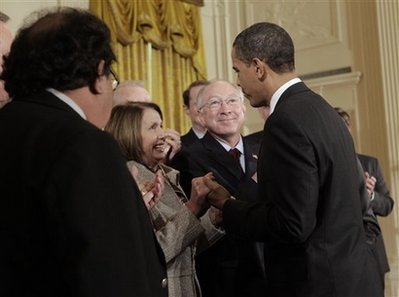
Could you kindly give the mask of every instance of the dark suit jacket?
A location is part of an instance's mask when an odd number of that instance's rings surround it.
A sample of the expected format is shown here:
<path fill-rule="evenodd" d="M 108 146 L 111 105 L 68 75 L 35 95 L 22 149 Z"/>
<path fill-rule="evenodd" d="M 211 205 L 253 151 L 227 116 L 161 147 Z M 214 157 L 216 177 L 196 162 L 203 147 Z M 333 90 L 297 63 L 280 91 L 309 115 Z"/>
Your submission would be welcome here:
<path fill-rule="evenodd" d="M 302 83 L 297 83 L 286 90 L 282 95 L 274 111 L 268 118 L 265 124 L 262 144 L 258 164 L 258 181 L 261 203 L 247 203 L 236 200 L 227 201 L 223 209 L 224 226 L 227 232 L 245 236 L 253 240 L 265 240 L 265 268 L 269 285 L 268 292 L 270 296 L 291 296 L 311 297 L 328 296 L 383 296 L 380 285 L 376 285 L 379 279 L 375 260 L 367 243 L 363 227 L 357 161 L 351 137 L 343 121 L 330 105 L 322 98 L 310 90 Z"/>
<path fill-rule="evenodd" d="M 193 143 L 199 140 L 199 139 L 195 133 L 192 128 L 187 132 L 187 133 L 181 136 L 181 140 L 184 146 L 189 146 Z"/>
<path fill-rule="evenodd" d="M 232 296 L 260 296 L 265 289 L 265 280 L 264 276 L 262 250 L 259 254 L 260 246 L 253 243 L 227 235 L 197 257 L 197 272 L 204 297 L 215 296 L 215 297 Z M 246 169 L 245 175 L 227 152 L 208 131 L 204 137 L 181 152 L 174 160 L 174 167 L 180 171 L 182 185 L 188 194 L 191 190 L 191 179 L 205 174 L 212 171 L 218 181 L 238 199 L 248 201 L 254 201 L 257 197 L 257 184 L 252 178 L 256 172 L 257 156 L 259 148 L 257 144 L 251 145 L 247 144 L 244 138 L 244 150 Z"/>
<path fill-rule="evenodd" d="M 386 216 L 390 214 L 393 208 L 394 202 L 391 196 L 388 188 L 385 183 L 379 163 L 377 159 L 373 157 L 365 155 L 357 154 L 360 161 L 364 171 L 367 171 L 370 175 L 375 177 L 377 181 L 375 186 L 374 193 L 374 198 L 371 202 L 371 208 L 375 215 L 382 216 Z M 375 252 L 380 271 L 382 275 L 389 271 L 389 265 L 388 260 L 385 249 L 382 233 L 376 238 L 375 247 Z"/>
<path fill-rule="evenodd" d="M 262 131 L 258 131 L 245 136 L 246 137 L 244 137 L 247 143 L 254 144 L 260 144 L 262 140 L 263 130 Z"/>
<path fill-rule="evenodd" d="M 16 98 L 0 110 L 0 136 L 2 140 L 0 147 L 1 164 L 0 169 L 0 188 L 1 192 L 0 207 L 0 296 L 46 296 L 96 297 L 167 296 L 167 290 L 160 285 L 165 275 L 164 257 L 156 243 L 149 218 L 139 191 L 128 170 L 124 159 L 115 141 L 107 134 L 83 119 L 66 104 L 48 92 L 26 98 Z"/>

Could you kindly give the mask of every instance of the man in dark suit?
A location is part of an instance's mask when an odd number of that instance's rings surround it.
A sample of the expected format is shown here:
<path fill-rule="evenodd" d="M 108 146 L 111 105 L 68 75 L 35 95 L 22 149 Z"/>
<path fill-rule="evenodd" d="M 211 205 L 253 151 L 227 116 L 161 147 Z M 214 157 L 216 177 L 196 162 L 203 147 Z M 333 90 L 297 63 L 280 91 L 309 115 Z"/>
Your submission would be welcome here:
<path fill-rule="evenodd" d="M 388 188 L 385 183 L 380 166 L 379 165 L 378 159 L 367 155 L 357 154 L 365 173 L 366 182 L 366 186 L 370 199 L 370 205 L 373 212 L 376 216 L 388 216 L 391 212 L 394 205 L 394 201 L 391 196 Z M 379 268 L 380 276 L 384 288 L 385 280 L 385 274 L 390 271 L 388 259 L 386 252 L 382 233 L 380 233 L 375 242 L 375 254 Z"/>
<path fill-rule="evenodd" d="M 394 205 L 394 201 L 386 184 L 377 158 L 367 155 L 357 154 L 359 160 L 363 169 L 366 187 L 370 201 L 370 207 L 374 215 L 387 217 L 392 211 Z M 379 233 L 378 235 L 372 243 L 374 249 L 383 288 L 385 287 L 385 275 L 390 269 L 382 233 Z M 351 121 L 349 113 L 341 108 L 337 107 L 335 109 L 344 121 L 350 132 L 351 130 Z"/>
<path fill-rule="evenodd" d="M 245 121 L 245 110 L 243 93 L 238 86 L 222 80 L 216 80 L 211 82 L 201 90 L 197 99 L 201 120 L 205 125 L 207 132 L 204 137 L 183 150 L 177 157 L 174 165 L 181 173 L 182 186 L 186 192 L 190 193 L 191 179 L 212 172 L 218 182 L 230 191 L 237 199 L 251 201 L 257 198 L 256 169 L 259 144 L 247 144 L 239 132 Z M 263 251 L 262 246 L 228 235 L 197 257 L 197 271 L 202 292 L 204 297 L 224 297 L 259 296 L 265 289 L 265 281 L 263 263 Z M 233 156 L 228 152 L 236 148 L 237 156 Z"/>
<path fill-rule="evenodd" d="M 184 108 L 185 112 L 190 119 L 192 124 L 192 126 L 189 131 L 185 134 L 181 136 L 181 141 L 184 146 L 188 146 L 195 142 L 206 134 L 206 129 L 203 124 L 200 120 L 196 103 L 197 96 L 199 92 L 205 85 L 209 84 L 209 81 L 205 80 L 196 80 L 190 84 L 188 88 L 183 92 L 183 96 Z"/>
<path fill-rule="evenodd" d="M 5 87 L 13 100 L 0 110 L 0 136 L 2 140 L 0 147 L 0 222 L 0 296 L 33 297 L 65 296 L 100 297 L 167 296 L 164 258 L 154 238 L 152 227 L 139 190 L 128 170 L 124 159 L 116 142 L 102 130 L 108 119 L 112 105 L 112 93 L 117 81 L 110 70 L 115 57 L 110 45 L 110 32 L 104 22 L 87 12 L 73 9 L 59 9 L 41 13 L 36 21 L 26 25 L 17 35 L 5 63 L 1 77 L 5 82 Z"/>
<path fill-rule="evenodd" d="M 374 257 L 366 242 L 360 193 L 358 164 L 351 137 L 343 122 L 331 106 L 321 97 L 310 90 L 296 75 L 294 64 L 294 48 L 292 40 L 284 29 L 272 23 L 263 22 L 254 25 L 241 32 L 233 42 L 232 57 L 233 67 L 237 74 L 237 80 L 253 107 L 270 106 L 270 114 L 264 126 L 263 140 L 258 162 L 258 183 L 260 204 L 231 199 L 221 187 L 214 186 L 214 191 L 208 195 L 211 204 L 222 210 L 225 232 L 252 239 L 264 241 L 265 270 L 268 281 L 268 289 L 263 296 L 337 297 L 360 296 L 382 296 Z M 212 188 L 212 181 L 207 183 Z"/>

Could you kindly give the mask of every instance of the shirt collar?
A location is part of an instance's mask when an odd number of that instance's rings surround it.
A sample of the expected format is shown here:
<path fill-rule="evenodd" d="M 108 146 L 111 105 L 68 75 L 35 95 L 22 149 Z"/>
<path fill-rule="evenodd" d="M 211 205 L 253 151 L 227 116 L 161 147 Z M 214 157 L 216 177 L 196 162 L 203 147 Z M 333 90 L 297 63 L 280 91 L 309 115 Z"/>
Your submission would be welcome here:
<path fill-rule="evenodd" d="M 87 119 L 85 114 L 81 108 L 69 97 L 63 93 L 59 91 L 52 88 L 47 88 L 46 90 L 54 95 L 62 101 L 68 105 L 84 119 L 86 120 Z"/>
<path fill-rule="evenodd" d="M 238 143 L 235 147 L 232 147 L 228 144 L 222 139 L 216 136 L 215 137 L 215 138 L 223 147 L 227 152 L 231 150 L 229 149 L 237 148 L 240 152 L 242 156 L 244 154 L 244 150 L 243 141 L 241 136 L 240 134 L 240 139 Z"/>
<path fill-rule="evenodd" d="M 201 132 L 194 129 L 194 127 L 192 127 L 192 130 L 197 137 L 198 139 L 202 139 L 204 136 L 206 132 L 205 130 L 205 132 Z"/>
<path fill-rule="evenodd" d="M 270 103 L 270 109 L 269 116 L 273 112 L 282 94 L 291 86 L 302 81 L 299 78 L 295 78 L 290 80 L 281 86 L 272 96 Z"/>

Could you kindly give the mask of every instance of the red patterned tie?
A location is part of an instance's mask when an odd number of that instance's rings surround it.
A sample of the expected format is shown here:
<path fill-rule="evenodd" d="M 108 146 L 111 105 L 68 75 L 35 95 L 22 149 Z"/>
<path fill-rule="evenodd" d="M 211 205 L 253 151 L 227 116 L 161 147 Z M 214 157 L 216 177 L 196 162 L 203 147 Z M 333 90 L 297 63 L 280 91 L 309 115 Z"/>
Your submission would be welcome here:
<path fill-rule="evenodd" d="M 240 158 L 241 152 L 236 148 L 232 148 L 234 149 L 230 149 L 228 153 L 229 153 L 229 154 L 233 159 L 242 171 L 242 168 L 240 162 Z"/>

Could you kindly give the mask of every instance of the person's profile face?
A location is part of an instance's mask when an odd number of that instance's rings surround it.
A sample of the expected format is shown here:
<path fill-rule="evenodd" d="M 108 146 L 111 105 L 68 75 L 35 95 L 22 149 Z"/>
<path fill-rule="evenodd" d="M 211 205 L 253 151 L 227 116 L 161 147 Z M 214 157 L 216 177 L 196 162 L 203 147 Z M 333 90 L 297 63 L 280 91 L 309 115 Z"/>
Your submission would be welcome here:
<path fill-rule="evenodd" d="M 245 96 L 249 101 L 251 106 L 255 107 L 259 107 L 265 105 L 261 97 L 260 97 L 256 88 L 257 87 L 258 79 L 256 75 L 256 71 L 254 65 L 251 64 L 249 65 L 246 64 L 237 57 L 236 54 L 235 48 L 233 48 L 231 53 L 233 68 L 236 74 L 236 83 L 241 87 L 243 92 Z"/>
<path fill-rule="evenodd" d="M 343 115 L 342 118 L 349 131 L 350 133 L 351 131 L 351 126 L 350 119 L 347 115 Z"/>
<path fill-rule="evenodd" d="M 146 165 L 152 168 L 160 162 L 165 159 L 170 148 L 170 146 L 165 140 L 164 135 L 164 131 L 162 125 L 162 120 L 159 113 L 155 110 L 151 108 L 147 108 L 143 110 L 143 115 L 141 123 L 141 127 L 142 149 L 144 153 L 143 159 Z"/>
<path fill-rule="evenodd" d="M 197 108 L 196 101 L 199 91 L 204 87 L 200 85 L 198 86 L 192 87 L 190 90 L 190 96 L 189 106 L 187 110 L 188 112 L 189 117 L 190 117 L 192 122 L 200 126 L 202 126 L 199 113 Z"/>

